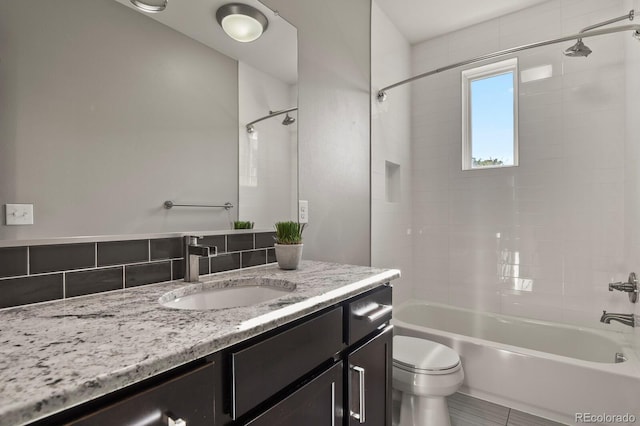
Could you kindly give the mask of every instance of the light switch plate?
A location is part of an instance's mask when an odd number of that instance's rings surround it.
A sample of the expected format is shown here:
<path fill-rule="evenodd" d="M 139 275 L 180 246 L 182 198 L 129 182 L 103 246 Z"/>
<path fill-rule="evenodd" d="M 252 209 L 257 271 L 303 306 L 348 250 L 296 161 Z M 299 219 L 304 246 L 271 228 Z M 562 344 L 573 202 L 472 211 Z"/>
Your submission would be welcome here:
<path fill-rule="evenodd" d="M 6 221 L 6 225 L 30 225 L 34 224 L 33 204 L 6 204 L 5 207 Z"/>
<path fill-rule="evenodd" d="M 298 222 L 301 223 L 308 223 L 309 219 L 309 208 L 308 201 L 306 200 L 299 200 Z"/>

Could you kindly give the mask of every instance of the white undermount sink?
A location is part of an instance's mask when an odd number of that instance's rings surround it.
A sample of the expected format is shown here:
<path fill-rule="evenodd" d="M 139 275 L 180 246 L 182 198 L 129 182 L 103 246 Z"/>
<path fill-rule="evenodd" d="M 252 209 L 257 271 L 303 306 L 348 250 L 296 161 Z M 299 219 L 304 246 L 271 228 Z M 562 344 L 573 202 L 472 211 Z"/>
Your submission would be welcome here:
<path fill-rule="evenodd" d="M 296 284 L 287 281 L 258 278 L 248 279 L 231 279 L 220 281 L 193 284 L 164 294 L 158 301 L 161 305 L 169 308 L 191 310 L 205 310 L 220 309 L 253 305 L 278 298 L 289 294 L 295 290 Z"/>

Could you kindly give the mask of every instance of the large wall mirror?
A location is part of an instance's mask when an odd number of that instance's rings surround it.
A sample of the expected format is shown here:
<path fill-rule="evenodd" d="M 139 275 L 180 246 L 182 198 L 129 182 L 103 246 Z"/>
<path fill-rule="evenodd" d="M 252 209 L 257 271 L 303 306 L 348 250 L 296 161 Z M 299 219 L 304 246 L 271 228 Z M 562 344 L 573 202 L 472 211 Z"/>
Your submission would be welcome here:
<path fill-rule="evenodd" d="M 295 218 L 297 195 L 297 29 L 257 0 L 243 1 L 266 15 L 269 27 L 258 40 L 240 44 L 226 35 L 216 20 L 216 10 L 227 2 L 218 0 L 170 1 L 163 13 L 142 13 L 127 0 L 0 0 L 0 202 L 2 209 L 0 240 L 25 240 L 41 238 L 228 230 L 235 219 L 254 222 L 257 229 L 271 228 L 275 221 Z M 5 221 L 5 204 L 34 204 L 34 224 L 12 226 Z M 168 199 L 176 204 L 221 205 L 229 202 L 234 208 L 163 207 Z M 251 130 L 246 125 L 257 120 Z"/>

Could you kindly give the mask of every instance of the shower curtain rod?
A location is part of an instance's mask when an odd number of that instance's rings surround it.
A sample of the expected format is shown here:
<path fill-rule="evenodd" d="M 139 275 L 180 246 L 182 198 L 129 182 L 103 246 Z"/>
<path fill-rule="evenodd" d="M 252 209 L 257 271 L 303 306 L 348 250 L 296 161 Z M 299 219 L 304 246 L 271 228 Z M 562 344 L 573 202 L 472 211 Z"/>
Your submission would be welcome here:
<path fill-rule="evenodd" d="M 246 125 L 247 130 L 249 131 L 249 130 L 252 126 L 252 125 L 269 118 L 293 111 L 298 110 L 298 107 L 293 107 L 291 108 L 278 111 L 270 111 L 268 115 L 265 116 L 251 122 Z"/>
<path fill-rule="evenodd" d="M 452 69 L 509 54 L 533 48 L 540 47 L 567 41 L 609 34 L 624 31 L 635 31 L 634 36 L 640 40 L 640 25 L 636 24 L 629 24 L 605 29 L 588 31 L 562 37 L 519 46 L 503 50 L 480 56 L 426 72 L 380 89 L 377 94 L 377 99 L 380 103 L 387 99 L 386 91 L 422 78 L 443 72 Z"/>

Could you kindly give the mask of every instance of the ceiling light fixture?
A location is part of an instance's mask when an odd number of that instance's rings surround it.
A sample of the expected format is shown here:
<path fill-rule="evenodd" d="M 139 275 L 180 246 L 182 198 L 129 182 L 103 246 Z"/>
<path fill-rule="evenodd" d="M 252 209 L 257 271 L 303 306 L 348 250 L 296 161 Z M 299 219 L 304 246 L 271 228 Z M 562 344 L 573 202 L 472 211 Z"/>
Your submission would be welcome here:
<path fill-rule="evenodd" d="M 265 15 L 257 9 L 249 5 L 238 3 L 232 3 L 221 6 L 216 13 L 216 19 L 227 35 L 239 42 L 250 42 L 259 38 L 268 27 L 268 21 Z"/>
<path fill-rule="evenodd" d="M 155 13 L 163 11 L 166 9 L 167 3 L 168 0 L 130 0 L 131 3 L 137 8 L 145 12 L 151 13 Z"/>

